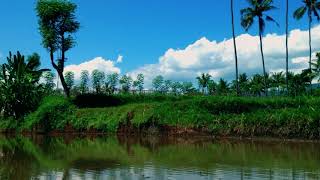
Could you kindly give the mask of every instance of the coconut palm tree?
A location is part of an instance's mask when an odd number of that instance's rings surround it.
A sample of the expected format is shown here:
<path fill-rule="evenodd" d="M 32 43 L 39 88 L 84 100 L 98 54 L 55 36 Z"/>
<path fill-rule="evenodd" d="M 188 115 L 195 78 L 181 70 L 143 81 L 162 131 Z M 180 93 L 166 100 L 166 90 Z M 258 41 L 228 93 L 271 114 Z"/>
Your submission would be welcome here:
<path fill-rule="evenodd" d="M 198 80 L 198 83 L 201 90 L 202 88 L 202 93 L 205 94 L 205 89 L 207 89 L 211 78 L 211 75 L 207 73 L 205 74 L 206 73 L 202 73 L 200 77 L 199 75 L 196 79 Z"/>
<path fill-rule="evenodd" d="M 219 81 L 218 85 L 217 86 L 217 90 L 220 95 L 227 94 L 229 90 L 229 85 L 227 81 L 221 78 Z"/>
<path fill-rule="evenodd" d="M 265 14 L 271 10 L 273 10 L 277 8 L 271 4 L 273 4 L 273 0 L 247 0 L 250 6 L 241 10 L 241 24 L 246 31 L 247 31 L 251 28 L 256 18 L 258 21 L 259 28 L 260 48 L 262 60 L 264 79 L 264 90 L 267 96 L 267 80 L 266 73 L 264 56 L 263 49 L 263 43 L 262 38 L 265 28 L 266 21 L 270 21 L 276 23 L 278 26 L 278 23 L 270 16 Z"/>
<path fill-rule="evenodd" d="M 299 7 L 294 13 L 293 15 L 295 19 L 300 20 L 307 12 L 308 17 L 309 33 L 309 67 L 310 71 L 312 69 L 311 65 L 312 57 L 312 46 L 311 41 L 312 43 L 311 36 L 311 26 L 313 18 L 313 14 L 319 21 L 320 17 L 318 10 L 320 10 L 320 2 L 317 1 L 319 0 L 302 0 L 303 4 L 303 6 Z"/>
<path fill-rule="evenodd" d="M 277 90 L 277 95 L 281 94 L 280 93 L 280 91 L 281 85 L 282 87 L 285 81 L 284 75 L 283 72 L 279 72 L 277 73 L 273 73 L 271 76 L 271 80 L 274 88 L 275 86 Z"/>
<path fill-rule="evenodd" d="M 246 73 L 242 73 L 244 74 L 240 74 L 239 77 L 239 82 L 240 90 L 242 95 L 244 94 L 248 94 L 249 90 L 249 81 L 248 77 Z"/>
<path fill-rule="evenodd" d="M 217 89 L 217 84 L 214 80 L 210 80 L 208 84 L 208 92 L 210 95 L 214 95 L 216 93 Z"/>
<path fill-rule="evenodd" d="M 237 48 L 236 43 L 235 31 L 234 24 L 234 2 L 233 0 L 229 0 L 231 1 L 231 11 L 232 27 L 233 40 L 234 48 L 235 62 L 236 78 L 235 82 L 237 94 L 239 96 L 240 94 L 239 81 L 238 64 Z"/>
<path fill-rule="evenodd" d="M 263 92 L 263 78 L 264 80 L 263 76 L 259 75 L 261 74 L 256 74 L 251 78 L 250 82 L 249 87 L 250 85 L 250 92 L 254 95 L 262 96 L 261 95 L 262 90 Z"/>
<path fill-rule="evenodd" d="M 314 72 L 314 76 L 318 78 L 317 81 L 320 82 L 320 53 L 319 51 L 316 55 L 316 59 L 313 60 L 312 65 L 312 71 Z"/>
<path fill-rule="evenodd" d="M 289 29 L 288 31 L 289 23 L 289 0 L 286 0 L 286 86 L 287 92 L 288 94 L 289 84 L 288 78 L 289 74 L 289 56 L 288 43 Z"/>

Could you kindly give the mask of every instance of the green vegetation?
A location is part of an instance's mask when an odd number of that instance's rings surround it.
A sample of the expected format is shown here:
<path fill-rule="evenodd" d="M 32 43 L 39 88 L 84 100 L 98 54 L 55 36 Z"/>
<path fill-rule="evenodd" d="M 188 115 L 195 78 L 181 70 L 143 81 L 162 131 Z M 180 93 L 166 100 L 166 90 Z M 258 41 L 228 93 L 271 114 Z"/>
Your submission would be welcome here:
<path fill-rule="evenodd" d="M 94 129 L 98 132 L 114 133 L 120 130 L 121 124 L 132 130 L 145 132 L 151 127 L 161 130 L 165 133 L 169 132 L 171 128 L 176 128 L 178 132 L 181 128 L 182 133 L 192 129 L 199 133 L 204 133 L 221 136 L 264 136 L 294 138 L 303 138 L 312 139 L 319 138 L 320 134 L 320 115 L 317 110 L 320 108 L 320 99 L 303 97 L 297 98 L 256 98 L 226 97 L 222 96 L 212 97 L 198 96 L 194 97 L 186 96 L 156 96 L 152 95 L 140 96 L 119 95 L 112 97 L 122 103 L 116 106 L 101 108 L 76 108 L 71 102 L 66 100 L 62 97 L 50 97 L 45 99 L 36 112 L 29 115 L 25 120 L 22 130 L 28 129 L 31 130 L 35 127 L 46 128 L 41 130 L 45 132 L 57 129 L 63 130 L 67 125 L 71 125 L 75 130 L 81 132 Z M 50 127 L 43 127 L 45 125 Z"/>
<path fill-rule="evenodd" d="M 21 127 L 23 129 L 29 129 L 38 128 L 40 127 L 45 132 L 47 132 L 58 129 L 64 129 L 68 123 L 73 118 L 72 116 L 75 111 L 75 108 L 73 104 L 69 101 L 63 97 L 57 96 L 54 96 L 50 97 L 46 97 L 40 105 L 38 109 L 34 112 L 30 114 L 26 117 L 24 122 Z"/>
<path fill-rule="evenodd" d="M 52 66 L 57 72 L 65 93 L 69 98 L 70 94 L 70 88 L 66 82 L 63 74 L 66 60 L 66 52 L 72 48 L 75 44 L 75 40 L 72 35 L 79 30 L 80 24 L 76 19 L 75 12 L 77 7 L 74 3 L 70 1 L 60 0 L 38 0 L 37 2 L 36 9 L 39 20 L 39 25 L 40 33 L 42 37 L 42 44 L 50 54 L 50 58 Z M 55 59 L 55 53 L 57 57 Z"/>
<path fill-rule="evenodd" d="M 67 127 L 80 132 L 94 129 L 99 132 L 116 132 L 123 128 L 133 129 L 139 131 L 153 127 L 165 131 L 176 128 L 176 132 L 192 130 L 218 135 L 269 136 L 309 138 L 316 138 L 320 136 L 319 129 L 319 116 L 317 112 L 320 106 L 319 89 L 313 91 L 314 87 L 312 81 L 320 80 L 320 52 L 315 60 L 310 60 L 310 67 L 298 73 L 289 72 L 287 63 L 286 73 L 280 72 L 268 73 L 264 65 L 263 42 L 263 34 L 266 21 L 277 22 L 266 13 L 275 9 L 272 0 L 248 0 L 248 7 L 241 10 L 241 25 L 248 31 L 256 19 L 259 25 L 260 49 L 262 58 L 263 74 L 253 74 L 250 78 L 246 73 L 238 74 L 238 63 L 234 25 L 233 0 L 231 0 L 231 8 L 236 70 L 236 79 L 230 82 L 222 78 L 216 80 L 208 73 L 202 73 L 192 81 L 176 81 L 168 79 L 161 75 L 155 75 L 151 87 L 145 87 L 145 78 L 142 73 L 133 78 L 128 74 L 108 74 L 98 69 L 91 71 L 83 71 L 79 81 L 75 77 L 74 72 L 64 72 L 66 54 L 76 43 L 73 35 L 78 31 L 80 24 L 75 17 L 77 6 L 73 2 L 62 0 L 37 0 L 36 10 L 39 21 L 39 28 L 42 39 L 42 44 L 49 53 L 52 66 L 57 72 L 57 76 L 45 69 L 40 69 L 40 57 L 36 53 L 26 59 L 19 52 L 15 55 L 9 55 L 7 62 L 1 66 L 0 81 L 0 126 L 3 131 L 22 130 L 47 133 L 56 130 L 64 131 Z M 318 11 L 320 6 L 320 2 L 313 0 L 304 0 L 304 6 L 294 12 L 294 17 L 299 20 L 307 11 L 309 19 L 309 28 L 314 15 L 319 19 Z M 64 92 L 54 83 L 55 79 L 62 84 Z M 288 40 L 286 50 L 286 62 L 288 62 Z M 288 8 L 285 16 L 287 16 L 286 27 L 288 27 Z M 311 51 L 311 31 L 309 41 Z M 199 87 L 195 87 L 196 82 Z"/>
<path fill-rule="evenodd" d="M 43 72 L 48 70 L 38 68 L 40 67 L 40 58 L 38 54 L 34 54 L 26 58 L 18 52 L 14 56 L 10 53 L 7 59 L 7 63 L 1 65 L 0 70 L 0 112 L 4 118 L 12 117 L 18 120 L 28 113 L 34 110 L 38 105 L 42 92 L 42 86 L 38 84 L 38 83 Z"/>

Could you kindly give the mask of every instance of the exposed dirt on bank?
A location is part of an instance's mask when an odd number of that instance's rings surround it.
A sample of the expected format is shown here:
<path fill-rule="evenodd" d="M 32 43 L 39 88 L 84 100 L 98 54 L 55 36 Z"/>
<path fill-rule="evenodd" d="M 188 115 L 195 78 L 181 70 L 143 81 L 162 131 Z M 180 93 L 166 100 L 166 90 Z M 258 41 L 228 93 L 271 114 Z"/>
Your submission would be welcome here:
<path fill-rule="evenodd" d="M 35 126 L 32 130 L 24 130 L 21 132 L 17 132 L 14 130 L 8 130 L 0 131 L 0 133 L 4 134 L 9 135 L 21 134 L 25 136 L 35 136 L 40 135 L 65 137 L 67 139 L 75 137 L 84 137 L 95 138 L 100 136 L 111 135 L 116 135 L 120 137 L 138 137 L 142 135 L 145 136 L 156 136 L 179 137 L 193 137 L 199 137 L 203 138 L 204 137 L 224 139 L 249 140 L 259 140 L 266 141 L 264 140 L 281 141 L 303 141 L 318 142 L 318 139 L 294 138 L 287 137 L 267 136 L 255 136 L 248 134 L 244 135 L 236 132 L 236 130 L 232 133 L 228 132 L 222 133 L 215 133 L 206 128 L 189 128 L 176 126 L 162 125 L 157 123 L 153 121 L 149 121 L 145 123 L 138 126 L 133 125 L 132 121 L 134 114 L 129 112 L 127 115 L 126 121 L 119 124 L 119 126 L 116 132 L 106 132 L 95 128 L 85 129 L 78 129 L 74 128 L 71 124 L 67 124 L 64 129 L 58 130 L 47 130 L 45 124 L 39 124 Z"/>

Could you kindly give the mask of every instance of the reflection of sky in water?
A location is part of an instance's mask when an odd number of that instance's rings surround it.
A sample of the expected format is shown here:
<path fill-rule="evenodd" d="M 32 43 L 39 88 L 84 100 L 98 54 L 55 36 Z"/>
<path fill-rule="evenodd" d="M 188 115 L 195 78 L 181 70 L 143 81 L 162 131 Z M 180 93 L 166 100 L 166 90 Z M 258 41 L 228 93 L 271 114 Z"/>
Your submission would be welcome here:
<path fill-rule="evenodd" d="M 71 169 L 67 172 L 53 172 L 44 173 L 38 176 L 34 177 L 34 179 L 45 180 L 63 180 L 63 173 L 68 173 L 68 179 L 77 180 L 139 180 L 143 179 L 162 180 L 200 180 L 223 179 L 231 180 L 234 179 L 279 179 L 283 180 L 288 179 L 320 179 L 320 170 L 317 172 L 306 172 L 302 170 L 282 169 L 251 169 L 232 167 L 228 166 L 218 165 L 216 169 L 209 170 L 205 172 L 192 169 L 168 169 L 164 167 L 156 167 L 150 164 L 141 168 L 137 168 L 133 167 L 123 168 L 117 167 L 117 168 L 101 170 L 101 171 L 88 170 L 84 172 L 80 170 L 75 169 Z"/>

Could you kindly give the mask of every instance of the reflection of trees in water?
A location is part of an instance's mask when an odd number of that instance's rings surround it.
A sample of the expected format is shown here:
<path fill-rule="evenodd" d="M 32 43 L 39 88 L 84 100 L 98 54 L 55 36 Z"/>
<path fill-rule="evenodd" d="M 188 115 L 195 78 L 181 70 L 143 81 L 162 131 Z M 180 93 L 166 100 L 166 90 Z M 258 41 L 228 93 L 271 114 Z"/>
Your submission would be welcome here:
<path fill-rule="evenodd" d="M 319 144 L 307 144 L 268 142 L 248 142 L 205 140 L 188 138 L 185 142 L 183 138 L 137 137 L 134 138 L 124 137 L 119 138 L 109 137 L 107 138 L 66 140 L 62 138 L 39 138 L 35 141 L 26 138 L 8 139 L 0 139 L 0 146 L 2 154 L 0 158 L 0 174 L 1 179 L 29 179 L 36 176 L 49 177 L 56 180 L 56 177 L 63 177 L 63 179 L 72 179 L 72 177 L 78 177 L 81 179 L 98 179 L 107 177 L 117 179 L 142 179 L 151 177 L 154 179 L 167 179 L 168 177 L 190 179 L 194 178 L 203 179 L 231 178 L 242 179 L 246 179 L 256 177 L 263 177 L 267 179 L 277 179 L 282 177 L 289 178 L 305 178 L 315 179 L 320 178 L 318 168 L 320 165 Z"/>
<path fill-rule="evenodd" d="M 19 148 L 15 146 L 17 142 L 13 141 L 9 141 L 7 142 L 7 146 L 2 146 L 1 149 L 2 155 L 0 159 L 0 179 L 17 180 L 25 180 L 30 179 L 35 172 L 40 169 L 40 165 L 35 161 L 34 156 L 33 156 Z"/>

